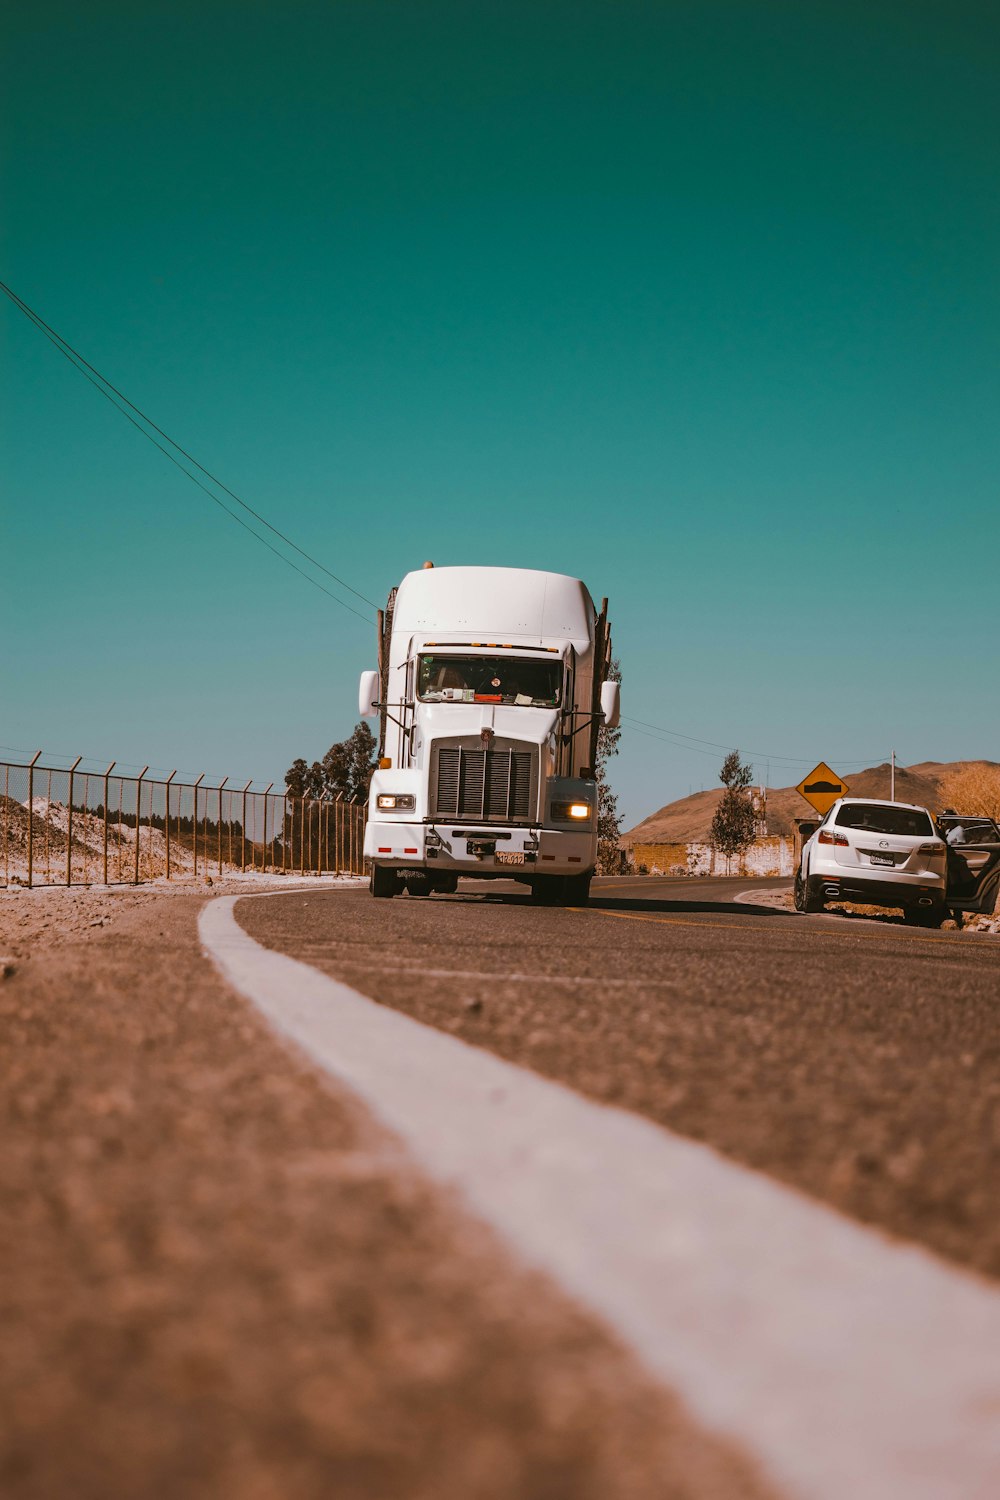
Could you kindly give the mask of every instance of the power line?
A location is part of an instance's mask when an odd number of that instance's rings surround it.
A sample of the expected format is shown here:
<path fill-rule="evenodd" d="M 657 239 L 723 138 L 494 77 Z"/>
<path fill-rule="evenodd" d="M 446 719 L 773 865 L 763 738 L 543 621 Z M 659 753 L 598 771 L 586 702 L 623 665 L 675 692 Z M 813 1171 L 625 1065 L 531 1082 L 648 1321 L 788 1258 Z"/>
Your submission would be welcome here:
<path fill-rule="evenodd" d="M 363 615 L 303 571 L 276 549 L 252 527 L 242 520 L 154 438 L 128 411 L 131 411 L 207 478 L 268 530 L 324 574 L 374 609 L 375 604 L 299 546 L 243 500 L 162 429 L 93 366 L 8 286 L 0 280 L 0 288 L 14 304 L 94 387 L 145 437 L 227 514 L 289 566 L 343 607 L 368 622 L 370 617 Z"/>
<path fill-rule="evenodd" d="M 662 742 L 674 744 L 679 748 L 713 756 L 716 750 L 732 750 L 734 746 L 706 740 L 622 715 L 622 721 L 639 733 Z M 759 758 L 795 766 L 813 764 L 813 758 L 795 758 L 747 749 L 744 753 Z M 883 755 L 849 759 L 834 757 L 843 765 L 866 767 L 874 763 L 880 763 L 888 757 Z M 687 745 L 681 741 L 690 741 Z"/>
<path fill-rule="evenodd" d="M 78 776 L 96 778 L 104 774 L 103 767 L 112 762 L 112 757 L 107 755 L 99 756 L 84 754 L 77 772 Z M 68 775 L 69 766 L 50 766 L 49 761 L 53 759 L 72 761 L 76 759 L 75 753 L 43 750 L 44 766 L 35 767 Z M 34 752 L 17 747 L 0 745 L 0 751 L 24 758 L 23 762 L 1 762 L 14 766 L 18 769 L 26 769 Z M 134 778 L 124 774 L 130 771 L 137 772 L 143 768 L 138 764 L 114 761 L 114 771 L 110 774 L 120 779 L 129 780 Z M 159 776 L 166 777 L 171 773 L 166 767 L 148 766 L 149 780 L 155 781 Z M 175 776 L 193 777 L 197 774 L 194 770 L 182 768 L 172 768 Z M 221 779 L 224 773 L 203 769 L 199 774 L 214 779 Z M 216 791 L 217 787 L 206 782 L 201 789 Z M 237 784 L 240 779 L 231 772 L 226 776 Z M 183 780 L 174 784 L 182 786 L 192 784 Z M 252 778 L 250 790 L 253 782 L 260 778 Z"/>

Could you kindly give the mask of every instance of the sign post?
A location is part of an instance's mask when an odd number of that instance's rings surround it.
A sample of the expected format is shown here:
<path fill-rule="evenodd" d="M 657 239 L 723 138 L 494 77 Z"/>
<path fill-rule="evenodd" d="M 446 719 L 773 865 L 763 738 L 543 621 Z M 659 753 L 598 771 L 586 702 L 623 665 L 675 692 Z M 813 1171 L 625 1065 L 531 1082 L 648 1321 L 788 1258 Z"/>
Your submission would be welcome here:
<path fill-rule="evenodd" d="M 849 789 L 846 783 L 824 762 L 820 762 L 796 789 L 811 806 L 823 817 L 837 799 L 846 795 Z"/>

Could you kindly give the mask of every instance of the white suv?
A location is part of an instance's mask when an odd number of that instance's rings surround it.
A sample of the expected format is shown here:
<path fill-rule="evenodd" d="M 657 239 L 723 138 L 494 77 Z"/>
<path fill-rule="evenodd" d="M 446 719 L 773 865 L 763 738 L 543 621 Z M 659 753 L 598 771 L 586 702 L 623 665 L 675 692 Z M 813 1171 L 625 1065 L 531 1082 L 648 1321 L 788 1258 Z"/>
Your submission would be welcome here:
<path fill-rule="evenodd" d="M 904 920 L 918 925 L 939 926 L 946 915 L 947 845 L 938 835 L 931 815 L 925 806 L 848 797 L 837 800 L 804 846 L 794 885 L 795 908 L 802 912 L 820 912 L 827 901 L 844 900 L 903 909 Z"/>

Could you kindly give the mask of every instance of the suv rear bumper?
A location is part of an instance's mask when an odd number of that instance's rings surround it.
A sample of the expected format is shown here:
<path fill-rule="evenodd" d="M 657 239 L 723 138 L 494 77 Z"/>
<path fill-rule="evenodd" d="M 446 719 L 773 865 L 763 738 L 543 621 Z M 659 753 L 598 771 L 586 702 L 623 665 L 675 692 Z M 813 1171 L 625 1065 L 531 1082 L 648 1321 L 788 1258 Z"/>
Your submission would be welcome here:
<path fill-rule="evenodd" d="M 810 895 L 827 900 L 842 899 L 867 904 L 897 907 L 921 906 L 926 907 L 946 905 L 944 881 L 935 883 L 908 881 L 889 881 L 869 878 L 852 873 L 848 874 L 809 876 L 807 884 Z"/>

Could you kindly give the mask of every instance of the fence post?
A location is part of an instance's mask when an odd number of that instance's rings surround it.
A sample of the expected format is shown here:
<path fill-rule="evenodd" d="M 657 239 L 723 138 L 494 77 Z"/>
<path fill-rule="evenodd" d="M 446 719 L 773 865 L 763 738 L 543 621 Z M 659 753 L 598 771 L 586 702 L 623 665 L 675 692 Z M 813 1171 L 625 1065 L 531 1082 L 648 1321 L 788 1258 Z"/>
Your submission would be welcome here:
<path fill-rule="evenodd" d="M 242 790 L 242 809 L 241 832 L 241 873 L 245 873 L 246 832 L 247 794 L 252 781 L 252 777 L 246 784 Z"/>
<path fill-rule="evenodd" d="M 139 883 L 140 842 L 139 837 L 141 806 L 142 782 L 149 767 L 145 766 L 139 775 L 137 782 L 136 830 L 134 878 L 134 885 Z"/>
<path fill-rule="evenodd" d="M 52 768 L 46 768 L 47 775 L 46 792 L 46 814 L 44 822 L 45 834 L 45 866 L 46 882 L 50 882 L 51 874 L 51 852 L 52 814 L 51 808 L 52 802 Z"/>
<path fill-rule="evenodd" d="M 74 774 L 83 757 L 78 756 L 69 771 L 68 804 L 67 853 L 67 876 L 66 881 L 68 887 L 72 884 L 72 842 Z"/>
<path fill-rule="evenodd" d="M 262 846 L 262 874 L 266 873 L 267 853 L 267 829 L 268 807 L 268 799 L 275 782 L 271 781 L 265 791 L 264 796 L 264 812 Z"/>
<path fill-rule="evenodd" d="M 218 818 L 217 837 L 218 871 L 219 877 L 221 880 L 223 870 L 222 847 L 222 813 L 223 801 L 222 797 L 223 789 L 228 781 L 228 776 L 223 778 L 218 789 Z"/>
<path fill-rule="evenodd" d="M 171 784 L 176 773 L 176 769 L 170 773 L 165 784 L 165 806 L 166 878 L 171 879 L 170 860 L 170 798 Z"/>
<path fill-rule="evenodd" d="M 112 761 L 103 776 L 103 792 L 104 814 L 103 841 L 103 882 L 106 887 L 108 883 L 108 863 L 109 795 L 109 780 L 110 774 L 117 762 Z"/>
<path fill-rule="evenodd" d="M 39 750 L 29 764 L 28 769 L 28 820 L 27 843 L 27 884 L 30 889 L 33 884 L 33 802 L 34 768 L 43 751 Z"/>
<path fill-rule="evenodd" d="M 197 879 L 197 836 L 198 814 L 198 789 L 206 773 L 201 773 L 193 787 L 194 796 L 193 803 L 193 879 Z"/>

